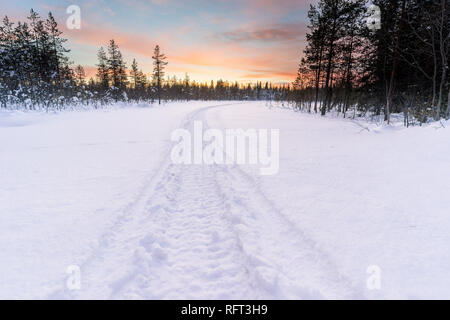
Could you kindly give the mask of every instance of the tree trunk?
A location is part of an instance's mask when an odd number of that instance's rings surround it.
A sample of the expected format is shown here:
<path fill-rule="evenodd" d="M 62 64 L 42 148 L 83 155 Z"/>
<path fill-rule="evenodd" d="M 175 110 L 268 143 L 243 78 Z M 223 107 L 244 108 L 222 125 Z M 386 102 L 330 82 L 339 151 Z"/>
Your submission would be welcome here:
<path fill-rule="evenodd" d="M 332 41 L 330 45 L 328 61 L 326 74 L 325 89 L 325 99 L 321 109 L 321 115 L 325 115 L 327 110 L 330 93 L 329 86 L 330 88 L 330 79 L 331 73 L 332 59 L 334 52 L 334 41 Z"/>
<path fill-rule="evenodd" d="M 317 105 L 319 94 L 320 79 L 321 71 L 322 60 L 323 50 L 323 44 L 320 45 L 320 50 L 318 62 L 317 76 L 316 80 L 315 97 L 314 110 L 316 114 L 317 112 Z"/>
<path fill-rule="evenodd" d="M 352 76 L 351 78 L 352 66 L 353 42 L 353 38 L 354 36 L 353 31 L 353 27 L 352 25 L 351 39 L 347 64 L 346 77 L 346 81 L 344 94 L 343 111 L 344 118 L 345 118 L 347 109 L 348 109 L 349 93 L 351 89 L 351 84 Z"/>
<path fill-rule="evenodd" d="M 392 99 L 392 95 L 393 91 L 396 72 L 398 62 L 399 54 L 400 37 L 403 27 L 403 23 L 406 5 L 406 0 L 402 0 L 402 8 L 401 15 L 397 32 L 395 49 L 394 54 L 392 68 L 391 75 L 387 92 L 386 111 L 386 118 L 387 124 L 390 124 L 390 116 Z"/>
<path fill-rule="evenodd" d="M 321 114 L 322 116 L 326 114 L 327 106 L 328 108 L 328 103 L 330 96 L 329 88 L 330 86 L 330 79 L 332 66 L 332 62 L 334 54 L 334 47 L 337 20 L 337 8 L 334 8 L 335 11 L 333 13 L 334 17 L 333 18 L 333 26 L 330 32 L 331 37 L 329 46 L 328 55 L 328 59 L 326 72 L 325 89 L 325 99 L 323 104 L 321 108 Z"/>
<path fill-rule="evenodd" d="M 443 104 L 443 94 L 444 86 L 446 81 L 447 61 L 447 57 L 445 51 L 444 29 L 445 9 L 445 0 L 441 0 L 441 17 L 439 33 L 440 47 L 440 51 L 442 63 L 442 72 L 439 90 L 439 98 L 436 113 L 436 120 L 440 120 L 441 107 L 442 102 Z M 449 111 L 447 107 L 447 115 Z"/>
<path fill-rule="evenodd" d="M 448 95 L 447 108 L 447 112 L 446 119 L 449 120 L 450 118 L 450 89 L 449 87 Z"/>

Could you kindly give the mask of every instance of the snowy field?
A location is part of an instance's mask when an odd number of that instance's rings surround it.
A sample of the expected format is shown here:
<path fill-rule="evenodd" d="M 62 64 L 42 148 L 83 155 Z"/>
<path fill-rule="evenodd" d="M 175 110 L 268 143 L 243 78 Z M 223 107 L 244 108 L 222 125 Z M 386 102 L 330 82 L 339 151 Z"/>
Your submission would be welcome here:
<path fill-rule="evenodd" d="M 387 128 L 361 122 L 304 114 L 277 107 L 268 108 L 265 102 L 236 103 L 224 102 L 170 103 L 164 106 L 119 108 L 53 114 L 0 111 L 0 298 L 99 299 L 299 299 L 324 298 L 397 299 L 450 298 L 450 123 L 405 129 L 399 126 Z M 171 133 L 178 128 L 190 129 L 197 120 L 209 128 L 280 129 L 280 158 L 278 175 L 263 176 L 253 165 L 176 165 L 171 162 Z M 67 285 L 69 266 L 79 266 L 81 287 L 77 290 Z M 370 265 L 379 271 L 379 288 L 367 287 Z"/>

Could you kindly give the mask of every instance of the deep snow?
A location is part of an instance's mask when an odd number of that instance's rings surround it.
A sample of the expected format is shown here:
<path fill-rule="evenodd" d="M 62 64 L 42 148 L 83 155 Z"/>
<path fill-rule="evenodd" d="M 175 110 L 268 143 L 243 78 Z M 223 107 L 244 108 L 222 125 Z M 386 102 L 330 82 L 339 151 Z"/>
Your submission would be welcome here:
<path fill-rule="evenodd" d="M 220 299 L 284 298 L 291 299 L 330 298 L 450 298 L 450 210 L 450 129 L 435 124 L 420 128 L 385 127 L 347 120 L 323 118 L 276 107 L 269 108 L 265 102 L 234 103 L 230 102 L 190 102 L 151 107 L 137 107 L 50 114 L 0 111 L 0 298 L 78 298 L 147 299 L 185 298 Z M 192 128 L 192 122 L 201 120 L 209 128 L 226 129 L 231 128 L 280 129 L 280 165 L 278 175 L 261 176 L 257 167 L 246 165 L 175 165 L 170 162 L 171 132 L 179 128 Z M 80 266 L 81 290 L 70 290 L 66 284 L 66 268 L 71 265 Z M 380 290 L 369 290 L 365 284 L 370 275 L 365 271 L 373 264 L 381 269 Z"/>

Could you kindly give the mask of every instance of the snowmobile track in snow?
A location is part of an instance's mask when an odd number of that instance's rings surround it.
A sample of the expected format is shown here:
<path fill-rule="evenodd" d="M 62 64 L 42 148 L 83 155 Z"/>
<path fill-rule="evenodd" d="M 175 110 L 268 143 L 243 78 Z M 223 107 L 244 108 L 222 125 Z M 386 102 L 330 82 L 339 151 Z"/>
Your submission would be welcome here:
<path fill-rule="evenodd" d="M 147 177 L 135 200 L 119 210 L 115 221 L 100 239 L 98 245 L 81 265 L 83 287 L 81 291 L 59 290 L 50 296 L 64 296 L 68 298 L 143 299 L 283 299 L 361 297 L 362 293 L 347 279 L 340 274 L 328 255 L 319 248 L 316 243 L 294 224 L 263 194 L 254 178 L 237 166 L 173 165 L 170 159 L 169 145 L 157 170 Z M 194 120 L 201 120 L 207 128 L 206 112 L 233 104 L 222 104 L 202 108 L 189 113 L 182 122 L 181 127 L 188 129 Z M 124 266 L 118 270 L 107 268 L 118 265 Z"/>

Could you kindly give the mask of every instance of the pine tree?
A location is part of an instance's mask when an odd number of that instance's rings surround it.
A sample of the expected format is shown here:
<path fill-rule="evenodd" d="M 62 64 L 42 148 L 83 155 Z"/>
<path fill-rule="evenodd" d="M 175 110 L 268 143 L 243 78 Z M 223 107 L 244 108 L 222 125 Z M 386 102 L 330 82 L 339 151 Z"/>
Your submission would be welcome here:
<path fill-rule="evenodd" d="M 131 67 L 131 71 L 130 71 L 133 82 L 134 88 L 137 88 L 138 85 L 139 71 L 137 63 L 135 59 L 134 58 Z"/>
<path fill-rule="evenodd" d="M 133 87 L 132 88 L 133 92 L 133 96 L 137 99 L 139 97 L 143 97 L 145 94 L 145 88 L 147 81 L 145 74 L 143 73 L 141 69 L 139 69 L 138 65 L 135 59 L 133 59 L 130 72 Z"/>
<path fill-rule="evenodd" d="M 98 60 L 97 69 L 97 77 L 103 89 L 108 89 L 110 80 L 109 72 L 107 62 L 108 64 L 106 55 L 105 51 L 102 46 L 98 51 L 97 56 Z"/>
<path fill-rule="evenodd" d="M 59 86 L 61 85 L 62 73 L 64 69 L 68 64 L 68 59 L 65 54 L 71 51 L 64 47 L 64 43 L 68 40 L 60 37 L 62 33 L 58 28 L 57 22 L 55 20 L 51 12 L 48 14 L 48 18 L 45 23 L 46 32 L 48 33 L 49 49 L 49 64 L 51 75 L 52 80 L 55 80 Z"/>
<path fill-rule="evenodd" d="M 162 82 L 165 74 L 164 70 L 166 65 L 169 63 L 164 60 L 166 60 L 166 56 L 160 52 L 160 48 L 159 45 L 156 45 L 153 56 L 152 55 L 154 69 L 153 70 L 153 80 L 156 86 L 159 104 L 161 104 Z"/>
<path fill-rule="evenodd" d="M 112 39 L 109 44 L 108 49 L 108 53 L 109 55 L 107 59 L 107 64 L 109 72 L 112 85 L 115 89 L 123 90 L 127 82 L 126 67 L 122 57 L 122 55 L 116 42 Z"/>
<path fill-rule="evenodd" d="M 75 75 L 79 85 L 81 85 L 80 86 L 85 84 L 85 78 L 86 76 L 84 68 L 80 65 L 77 65 L 75 69 Z"/>

